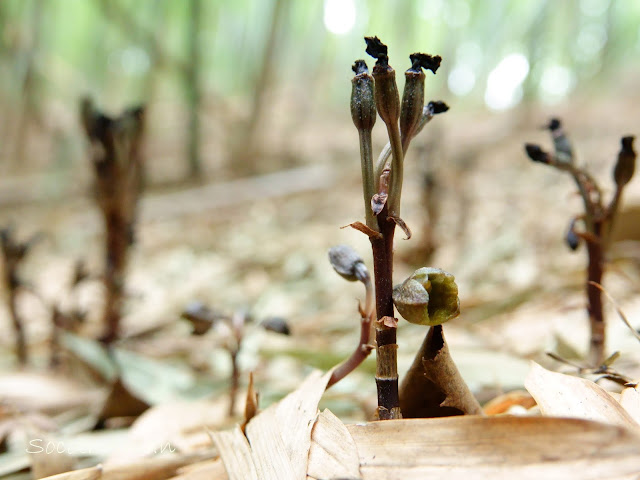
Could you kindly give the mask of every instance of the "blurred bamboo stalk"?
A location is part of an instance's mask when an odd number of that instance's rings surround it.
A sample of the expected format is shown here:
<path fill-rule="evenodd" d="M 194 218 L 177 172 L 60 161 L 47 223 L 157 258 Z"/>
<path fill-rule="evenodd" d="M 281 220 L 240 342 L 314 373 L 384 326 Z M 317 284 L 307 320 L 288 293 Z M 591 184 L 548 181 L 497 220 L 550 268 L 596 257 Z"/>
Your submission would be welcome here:
<path fill-rule="evenodd" d="M 264 118 L 267 107 L 266 99 L 274 80 L 275 73 L 278 67 L 278 38 L 284 28 L 285 13 L 289 4 L 289 0 L 274 0 L 270 26 L 265 39 L 260 66 L 255 78 L 251 106 L 248 118 L 248 122 L 245 132 L 236 148 L 238 154 L 233 156 L 241 160 L 233 163 L 242 169 L 251 173 L 256 173 L 254 157 L 260 149 L 258 143 L 258 135 L 259 127 Z"/>
<path fill-rule="evenodd" d="M 189 117 L 187 143 L 189 174 L 190 178 L 200 178 L 202 173 L 201 158 L 201 133 L 200 110 L 202 99 L 201 69 L 202 65 L 201 59 L 200 36 L 203 9 L 201 0 L 190 0 L 189 5 L 190 10 L 188 19 L 187 40 L 189 55 L 189 60 L 186 65 L 185 74 L 185 80 Z"/>
<path fill-rule="evenodd" d="M 42 46 L 43 4 L 43 0 L 33 0 L 31 8 L 29 30 L 30 42 L 21 55 L 23 64 L 21 81 L 21 106 L 18 112 L 18 117 L 15 121 L 16 131 L 13 160 L 15 165 L 24 165 L 28 134 L 31 121 L 35 119 L 38 107 L 37 99 L 39 87 L 39 82 L 36 64 L 36 58 L 39 54 Z"/>

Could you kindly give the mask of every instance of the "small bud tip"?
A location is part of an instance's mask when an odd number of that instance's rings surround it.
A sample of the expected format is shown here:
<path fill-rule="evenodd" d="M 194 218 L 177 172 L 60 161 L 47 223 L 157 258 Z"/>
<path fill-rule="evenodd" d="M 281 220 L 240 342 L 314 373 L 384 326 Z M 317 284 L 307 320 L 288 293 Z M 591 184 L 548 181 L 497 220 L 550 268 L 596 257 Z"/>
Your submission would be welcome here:
<path fill-rule="evenodd" d="M 369 70 L 365 61 L 361 59 L 355 61 L 354 65 L 352 67 L 352 71 L 356 74 L 354 75 L 359 75 L 363 73 L 368 73 Z"/>
<path fill-rule="evenodd" d="M 549 163 L 549 154 L 542 149 L 539 145 L 531 144 L 526 144 L 525 147 L 526 152 L 530 159 L 536 162 L 547 164 Z"/>
<path fill-rule="evenodd" d="M 623 151 L 626 152 L 631 153 L 634 151 L 633 144 L 635 137 L 633 136 L 626 136 L 621 139 L 621 146 Z"/>
<path fill-rule="evenodd" d="M 368 54 L 377 60 L 375 64 L 382 66 L 388 66 L 388 49 L 386 45 L 382 43 L 380 39 L 376 36 L 374 37 L 365 37 L 365 41 L 367 45 L 366 52 Z"/>
<path fill-rule="evenodd" d="M 428 107 L 434 115 L 446 112 L 449 110 L 449 107 L 445 102 L 441 101 L 430 101 L 428 105 Z"/>
<path fill-rule="evenodd" d="M 544 128 L 549 130 L 552 131 L 552 132 L 561 128 L 561 121 L 557 118 L 552 118 L 549 122 Z"/>
<path fill-rule="evenodd" d="M 423 68 L 426 70 L 431 70 L 435 74 L 441 63 L 442 59 L 439 55 L 432 56 L 427 54 L 421 53 L 414 53 L 409 56 L 412 64 L 410 71 L 419 72 Z"/>

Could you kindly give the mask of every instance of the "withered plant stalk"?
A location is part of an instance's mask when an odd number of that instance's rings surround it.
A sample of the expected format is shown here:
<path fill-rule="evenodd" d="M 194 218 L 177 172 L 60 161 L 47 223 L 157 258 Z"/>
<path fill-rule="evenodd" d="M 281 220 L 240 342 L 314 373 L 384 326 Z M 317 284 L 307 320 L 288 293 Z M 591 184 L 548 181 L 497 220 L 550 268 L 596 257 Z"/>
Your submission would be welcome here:
<path fill-rule="evenodd" d="M 581 240 L 586 243 L 588 259 L 586 282 L 587 307 L 590 325 L 590 338 L 588 360 L 592 366 L 602 365 L 606 358 L 606 327 L 600 286 L 604 275 L 607 250 L 610 243 L 612 229 L 624 189 L 633 176 L 635 169 L 636 153 L 633 148 L 634 137 L 628 136 L 622 138 L 620 151 L 613 172 L 615 187 L 614 195 L 609 204 L 605 205 L 600 187 L 584 167 L 576 166 L 571 145 L 562 128 L 561 122 L 557 119 L 552 119 L 546 128 L 550 130 L 554 143 L 554 153 L 547 152 L 537 145 L 526 143 L 525 148 L 531 160 L 548 165 L 570 174 L 576 184 L 584 205 L 584 214 L 571 220 L 566 239 L 567 243 L 573 251 L 577 249 Z M 577 221 L 583 221 L 584 231 L 575 230 Z"/>
<path fill-rule="evenodd" d="M 95 198 L 102 214 L 105 231 L 105 269 L 103 278 L 105 290 L 105 304 L 103 314 L 103 325 L 105 330 L 101 340 L 109 344 L 118 338 L 122 307 L 125 297 L 125 277 L 129 248 L 133 243 L 137 204 L 143 185 L 143 162 L 141 147 L 144 125 L 144 107 L 138 107 L 126 110 L 120 117 L 111 118 L 95 109 L 90 99 L 83 99 L 81 106 L 81 119 L 91 146 L 91 157 L 95 175 Z"/>
<path fill-rule="evenodd" d="M 23 318 L 21 317 L 17 307 L 18 297 L 21 290 L 30 292 L 35 294 L 35 292 L 27 287 L 21 280 L 18 273 L 19 266 L 26 256 L 31 248 L 39 238 L 38 234 L 23 242 L 16 241 L 13 230 L 9 227 L 5 227 L 0 230 L 0 247 L 2 255 L 3 265 L 3 274 L 2 281 L 14 333 L 15 337 L 15 345 L 17 358 L 20 365 L 26 365 L 28 361 L 28 350 Z"/>

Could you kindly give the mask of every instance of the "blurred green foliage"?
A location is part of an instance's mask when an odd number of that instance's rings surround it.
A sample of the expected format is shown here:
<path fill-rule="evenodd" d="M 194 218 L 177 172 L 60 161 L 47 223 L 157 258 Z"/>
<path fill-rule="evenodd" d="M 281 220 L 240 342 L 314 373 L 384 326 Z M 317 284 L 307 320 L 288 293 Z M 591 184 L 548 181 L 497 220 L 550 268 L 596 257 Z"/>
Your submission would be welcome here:
<path fill-rule="evenodd" d="M 364 57 L 363 35 L 377 35 L 389 45 L 392 65 L 400 72 L 409 67 L 408 55 L 418 49 L 444 58 L 438 81 L 427 83 L 427 98 L 464 98 L 458 107 L 487 105 L 496 109 L 510 108 L 523 100 L 559 101 L 584 88 L 601 85 L 634 69 L 640 54 L 640 2 L 636 0 L 319 0 L 135 0 L 1 0 L 0 5 L 0 97 L 3 123 L 18 115 L 38 115 L 44 103 L 57 102 L 72 111 L 79 96 L 90 92 L 113 112 L 134 101 L 170 102 L 192 112 L 201 103 L 223 104 L 246 101 L 258 110 L 264 104 L 260 91 L 289 91 L 301 101 L 325 108 L 342 108 L 347 102 L 352 60 Z M 198 6 L 195 20 L 191 16 L 195 2 Z M 194 44 L 200 54 L 194 55 Z"/>

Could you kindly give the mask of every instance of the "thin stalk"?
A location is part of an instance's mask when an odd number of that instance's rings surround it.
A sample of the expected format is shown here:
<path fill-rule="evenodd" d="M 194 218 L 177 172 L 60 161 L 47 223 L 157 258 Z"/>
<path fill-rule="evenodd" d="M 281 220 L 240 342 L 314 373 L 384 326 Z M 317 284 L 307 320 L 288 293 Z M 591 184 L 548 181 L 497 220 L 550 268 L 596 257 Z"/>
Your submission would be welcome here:
<path fill-rule="evenodd" d="M 394 318 L 394 310 L 392 297 L 393 283 L 392 279 L 393 269 L 393 241 L 395 230 L 395 223 L 388 220 L 386 206 L 378 216 L 378 223 L 382 238 L 370 237 L 373 255 L 377 314 L 376 331 L 377 354 L 376 379 L 378 398 L 378 416 L 381 420 L 402 418 L 400 409 L 397 364 L 397 341 L 396 328 L 385 324 L 384 317 Z"/>
<path fill-rule="evenodd" d="M 365 285 L 366 290 L 365 307 L 361 311 L 361 326 L 359 342 L 356 348 L 350 357 L 337 367 L 335 368 L 327 385 L 327 389 L 345 377 L 359 366 L 369 355 L 374 347 L 370 343 L 372 321 L 375 313 L 374 306 L 374 293 L 370 278 L 368 276 Z"/>
<path fill-rule="evenodd" d="M 605 359 L 606 335 L 605 321 L 603 312 L 602 291 L 594 284 L 601 285 L 604 269 L 604 253 L 600 235 L 601 223 L 596 223 L 596 239 L 587 241 L 588 262 L 586 290 L 588 302 L 588 311 L 591 330 L 589 352 L 589 361 L 594 366 L 600 365 Z"/>
<path fill-rule="evenodd" d="M 239 371 L 238 358 L 239 348 L 229 350 L 232 367 L 230 382 L 229 394 L 230 398 L 229 407 L 228 413 L 229 417 L 233 417 L 235 409 L 235 403 L 239 387 L 240 369 Z"/>
<path fill-rule="evenodd" d="M 410 139 L 405 140 L 402 145 L 404 155 L 406 155 L 411 139 L 415 138 L 429 122 L 433 119 L 434 115 L 448 110 L 448 106 L 442 102 L 430 102 L 430 104 L 424 106 L 421 118 L 417 126 Z M 382 173 L 385 168 L 390 168 L 391 164 L 391 143 L 388 141 L 382 150 L 377 160 L 374 172 L 376 183 L 375 187 L 378 192 L 379 186 L 379 180 Z M 434 106 L 439 109 L 436 113 Z"/>
<path fill-rule="evenodd" d="M 12 289 L 10 292 L 9 304 L 10 314 L 12 321 L 15 336 L 16 352 L 19 364 L 23 366 L 27 364 L 28 360 L 28 354 L 25 331 L 22 320 L 17 310 L 17 300 L 16 289 Z"/>
<path fill-rule="evenodd" d="M 372 141 L 371 130 L 365 129 L 359 129 L 359 138 L 360 148 L 362 177 L 363 185 L 363 193 L 365 212 L 366 226 L 373 230 L 377 230 L 377 223 L 371 207 L 371 200 L 375 192 L 375 186 L 376 182 L 374 178 L 373 167 Z"/>
<path fill-rule="evenodd" d="M 400 132 L 397 123 L 392 124 L 387 124 L 387 129 L 390 140 L 392 157 L 391 164 L 391 173 L 390 190 L 388 202 L 388 216 L 392 218 L 400 218 L 400 210 L 401 196 L 403 181 L 403 170 L 404 156 Z"/>

